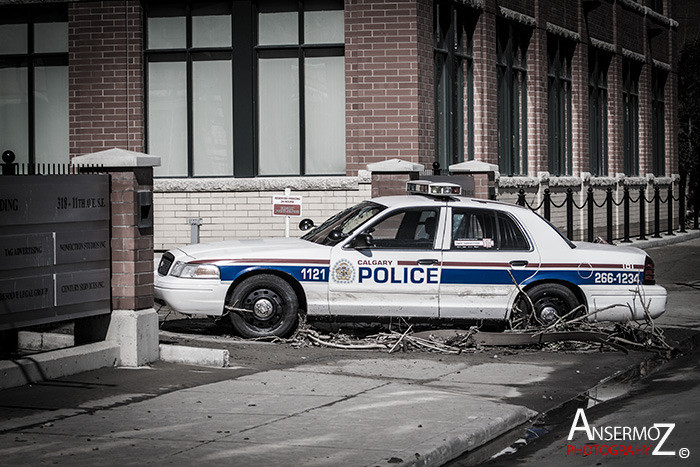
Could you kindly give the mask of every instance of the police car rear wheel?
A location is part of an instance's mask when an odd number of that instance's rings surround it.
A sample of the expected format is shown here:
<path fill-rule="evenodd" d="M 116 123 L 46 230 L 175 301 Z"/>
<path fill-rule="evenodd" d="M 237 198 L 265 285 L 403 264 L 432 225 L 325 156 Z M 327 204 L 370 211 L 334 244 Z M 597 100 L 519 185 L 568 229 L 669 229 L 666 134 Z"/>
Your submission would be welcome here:
<path fill-rule="evenodd" d="M 533 287 L 527 292 L 535 309 L 535 315 L 537 319 L 533 324 L 541 324 L 546 325 L 551 324 L 577 307 L 579 302 L 575 294 L 568 288 L 560 284 L 552 283 L 547 284 L 540 284 Z M 531 311 L 529 303 L 525 304 L 521 302 L 520 309 Z"/>
<path fill-rule="evenodd" d="M 264 274 L 247 278 L 236 287 L 228 302 L 235 308 L 250 310 L 248 312 L 240 311 L 232 311 L 229 315 L 233 327 L 244 337 L 285 336 L 293 330 L 297 322 L 298 304 L 297 296 L 291 286 L 283 279 L 274 275 Z"/>

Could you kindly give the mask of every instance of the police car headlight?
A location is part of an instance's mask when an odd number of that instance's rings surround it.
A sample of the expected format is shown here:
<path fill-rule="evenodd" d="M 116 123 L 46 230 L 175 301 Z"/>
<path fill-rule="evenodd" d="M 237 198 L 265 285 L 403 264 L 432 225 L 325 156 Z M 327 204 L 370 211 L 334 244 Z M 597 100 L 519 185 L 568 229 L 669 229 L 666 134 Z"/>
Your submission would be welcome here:
<path fill-rule="evenodd" d="M 217 279 L 220 278 L 220 272 L 217 266 L 209 264 L 198 264 L 177 262 L 173 267 L 171 273 L 172 276 L 184 278 L 199 278 L 208 279 L 213 278 Z"/>

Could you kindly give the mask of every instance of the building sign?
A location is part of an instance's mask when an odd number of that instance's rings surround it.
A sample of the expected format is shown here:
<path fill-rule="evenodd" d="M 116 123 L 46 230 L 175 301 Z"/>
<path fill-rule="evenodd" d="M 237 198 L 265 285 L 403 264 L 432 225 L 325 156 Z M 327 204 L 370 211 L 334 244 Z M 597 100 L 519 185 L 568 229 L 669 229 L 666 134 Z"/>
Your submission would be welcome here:
<path fill-rule="evenodd" d="M 105 175 L 52 175 L 30 176 L 0 176 L 0 330 L 71 319 L 110 312 L 111 291 L 110 276 L 109 176 Z"/>
<path fill-rule="evenodd" d="M 294 196 L 286 195 L 284 196 L 273 196 L 273 216 L 293 216 L 298 217 L 302 215 L 302 196 Z"/>
<path fill-rule="evenodd" d="M 54 239 L 52 233 L 35 233 L 37 234 L 13 235 L 0 236 L 0 270 L 17 269 L 33 267 L 33 268 L 54 265 Z"/>

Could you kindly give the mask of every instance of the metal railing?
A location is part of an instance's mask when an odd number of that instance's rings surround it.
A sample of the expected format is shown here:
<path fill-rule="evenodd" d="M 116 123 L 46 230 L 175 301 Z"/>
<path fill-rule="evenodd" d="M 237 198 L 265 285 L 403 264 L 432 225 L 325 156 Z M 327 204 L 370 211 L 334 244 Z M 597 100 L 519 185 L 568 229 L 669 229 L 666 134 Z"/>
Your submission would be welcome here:
<path fill-rule="evenodd" d="M 15 163 L 15 154 L 11 151 L 6 151 L 2 153 L 2 162 L 0 162 L 0 175 L 77 175 L 82 173 L 80 169 L 85 168 L 96 169 L 102 166 L 93 165 L 77 166 L 67 163 Z"/>
<path fill-rule="evenodd" d="M 517 204 L 527 207 L 534 211 L 542 210 L 544 219 L 551 220 L 552 208 L 566 208 L 566 236 L 572 240 L 574 236 L 574 209 L 587 211 L 586 234 L 587 241 L 592 242 L 595 238 L 595 208 L 606 209 L 606 241 L 611 244 L 614 239 L 614 229 L 613 212 L 614 208 L 622 206 L 623 212 L 623 234 L 622 243 L 631 243 L 630 234 L 631 217 L 630 212 L 630 204 L 638 203 L 639 215 L 638 223 L 639 229 L 639 240 L 647 240 L 647 222 L 646 218 L 648 207 L 653 204 L 654 225 L 652 238 L 660 238 L 662 230 L 666 230 L 666 235 L 674 235 L 674 201 L 678 203 L 678 210 L 679 232 L 686 232 L 686 212 L 685 179 L 681 178 L 678 197 L 673 195 L 673 184 L 664 189 L 655 185 L 653 195 L 647 199 L 646 186 L 631 189 L 627 185 L 623 189 L 623 197 L 618 201 L 614 200 L 612 187 L 607 187 L 604 200 L 600 203 L 595 201 L 593 188 L 588 186 L 585 200 L 579 205 L 574 198 L 574 191 L 567 187 L 565 199 L 560 203 L 556 203 L 552 198 L 552 194 L 549 188 L 545 189 L 542 199 L 538 205 L 532 205 L 526 199 L 525 190 L 519 189 Z M 662 229 L 661 222 L 661 204 L 666 204 L 667 215 L 666 228 Z M 698 217 L 696 208 L 694 215 L 694 227 L 698 228 Z M 631 192 L 639 190 L 635 197 Z M 661 193 L 665 191 L 665 197 Z"/>

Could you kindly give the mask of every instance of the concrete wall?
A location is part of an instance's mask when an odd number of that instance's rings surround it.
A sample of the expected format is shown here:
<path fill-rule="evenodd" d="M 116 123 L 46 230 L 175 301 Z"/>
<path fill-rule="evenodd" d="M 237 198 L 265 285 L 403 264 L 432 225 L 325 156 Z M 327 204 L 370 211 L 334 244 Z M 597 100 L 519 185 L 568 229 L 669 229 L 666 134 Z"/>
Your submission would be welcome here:
<path fill-rule="evenodd" d="M 290 217 L 290 236 L 299 236 L 303 233 L 297 227 L 301 218 L 311 218 L 317 225 L 337 212 L 371 197 L 370 175 L 363 171 L 359 177 L 307 177 L 255 179 L 155 179 L 154 206 L 155 250 L 164 250 L 190 243 L 190 231 L 189 218 L 201 218 L 200 243 L 236 239 L 270 237 L 283 237 L 285 233 L 285 217 L 272 217 L 272 196 L 283 195 L 285 187 L 291 187 L 291 195 L 302 196 L 302 217 Z"/>

